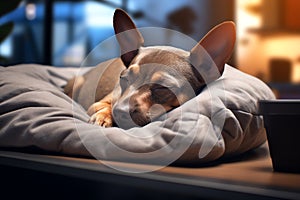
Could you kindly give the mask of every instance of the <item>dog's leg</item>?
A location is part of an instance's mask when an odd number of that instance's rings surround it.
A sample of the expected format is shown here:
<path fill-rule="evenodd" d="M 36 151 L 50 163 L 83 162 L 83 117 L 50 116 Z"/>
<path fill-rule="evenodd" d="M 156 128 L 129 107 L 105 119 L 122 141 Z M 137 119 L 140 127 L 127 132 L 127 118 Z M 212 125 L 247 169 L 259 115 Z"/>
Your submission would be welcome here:
<path fill-rule="evenodd" d="M 69 97 L 74 99 L 74 98 L 76 99 L 78 95 L 79 91 L 83 84 L 85 80 L 83 76 L 78 76 L 80 77 L 75 77 L 69 80 L 65 87 L 64 88 L 64 93 L 68 95 Z"/>
<path fill-rule="evenodd" d="M 112 113 L 112 95 L 111 93 L 98 102 L 95 103 L 90 106 L 87 112 L 91 117 L 89 121 L 89 123 L 96 124 L 105 127 L 112 127 L 113 122 Z"/>

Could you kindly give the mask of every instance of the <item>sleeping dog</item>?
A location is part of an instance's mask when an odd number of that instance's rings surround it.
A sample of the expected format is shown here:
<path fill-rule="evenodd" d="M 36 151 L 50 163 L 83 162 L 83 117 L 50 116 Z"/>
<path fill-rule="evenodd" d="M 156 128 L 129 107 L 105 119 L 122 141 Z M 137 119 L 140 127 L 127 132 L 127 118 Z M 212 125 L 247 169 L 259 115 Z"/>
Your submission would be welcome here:
<path fill-rule="evenodd" d="M 196 45 L 189 52 L 181 49 L 168 46 L 155 46 L 143 47 L 144 39 L 127 13 L 120 9 L 117 9 L 114 14 L 113 24 L 115 32 L 121 51 L 121 56 L 113 61 L 110 68 L 117 69 L 115 73 L 120 73 L 117 85 L 110 93 L 90 106 L 87 112 L 90 116 L 90 123 L 97 124 L 106 127 L 110 127 L 115 124 L 125 129 L 132 127 L 145 125 L 161 115 L 179 106 L 193 97 L 200 92 L 205 85 L 219 78 L 224 70 L 224 66 L 230 57 L 234 47 L 235 39 L 235 26 L 233 22 L 224 22 L 215 27 Z M 75 90 L 78 90 L 87 79 L 83 76 L 69 81 L 65 88 L 65 93 L 72 97 Z M 89 73 L 96 73 L 96 68 L 90 71 Z M 96 94 L 101 94 L 101 91 L 97 91 Z"/>

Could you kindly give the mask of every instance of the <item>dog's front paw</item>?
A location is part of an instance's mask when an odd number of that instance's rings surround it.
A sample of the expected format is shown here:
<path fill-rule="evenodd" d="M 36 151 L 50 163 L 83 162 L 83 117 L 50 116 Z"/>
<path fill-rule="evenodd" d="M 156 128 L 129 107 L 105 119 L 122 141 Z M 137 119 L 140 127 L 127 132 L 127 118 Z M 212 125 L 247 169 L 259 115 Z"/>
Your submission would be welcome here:
<path fill-rule="evenodd" d="M 105 127 L 112 127 L 113 122 L 112 117 L 111 112 L 108 112 L 104 110 L 101 110 L 97 112 L 92 115 L 89 120 L 89 123 L 95 124 Z"/>
<path fill-rule="evenodd" d="M 88 113 L 91 116 L 88 123 L 95 124 L 105 127 L 112 127 L 113 123 L 111 108 L 110 104 L 98 102 L 94 104 L 89 108 Z"/>

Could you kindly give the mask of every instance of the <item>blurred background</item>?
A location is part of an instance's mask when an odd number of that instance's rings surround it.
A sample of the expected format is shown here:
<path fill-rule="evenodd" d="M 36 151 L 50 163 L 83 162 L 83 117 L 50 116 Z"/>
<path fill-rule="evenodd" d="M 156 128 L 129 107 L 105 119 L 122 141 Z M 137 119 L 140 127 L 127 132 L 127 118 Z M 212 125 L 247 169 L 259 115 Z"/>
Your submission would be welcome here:
<path fill-rule="evenodd" d="M 166 0 L 76 0 L 69 1 L 61 0 L 9 0 L 0 2 L 0 25 L 10 23 L 14 24 L 13 30 L 4 36 L 4 29 L 0 27 L 0 65 L 7 66 L 22 63 L 37 63 L 61 67 L 80 66 L 87 54 L 100 43 L 113 35 L 112 20 L 113 13 L 115 8 L 121 8 L 127 11 L 134 20 L 138 27 L 162 27 L 176 30 L 189 36 L 198 41 L 214 26 L 221 22 L 228 20 L 234 21 L 237 26 L 237 40 L 235 50 L 229 63 L 241 70 L 257 77 L 269 84 L 279 98 L 300 98 L 300 1 L 296 0 L 185 0 L 178 1 Z M 103 59 L 110 57 L 110 52 L 115 55 L 115 50 L 110 49 L 110 47 L 102 47 L 107 49 Z M 18 3 L 16 8 L 1 14 L 12 2 Z"/>

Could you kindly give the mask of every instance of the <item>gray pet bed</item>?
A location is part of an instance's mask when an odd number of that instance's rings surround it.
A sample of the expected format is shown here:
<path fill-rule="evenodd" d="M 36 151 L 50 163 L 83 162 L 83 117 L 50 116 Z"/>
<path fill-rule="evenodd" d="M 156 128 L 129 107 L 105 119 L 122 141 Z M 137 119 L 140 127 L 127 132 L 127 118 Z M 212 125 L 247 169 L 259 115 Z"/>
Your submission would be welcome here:
<path fill-rule="evenodd" d="M 103 160 L 118 160 L 150 163 L 166 165 L 175 161 L 188 164 L 208 162 L 224 157 L 237 155 L 257 147 L 265 142 L 266 138 L 262 116 L 257 114 L 257 101 L 263 99 L 274 99 L 273 93 L 263 82 L 236 69 L 226 65 L 224 73 L 221 78 L 210 84 L 197 96 L 178 108 L 163 116 L 158 120 L 142 127 L 125 130 L 118 128 L 103 128 L 86 122 L 90 119 L 83 106 L 84 102 L 80 105 L 63 93 L 63 87 L 69 78 L 73 77 L 78 72 L 78 68 L 59 68 L 37 65 L 19 65 L 4 68 L 0 66 L 0 147 L 10 148 L 33 147 L 50 152 L 63 154 L 94 157 Z"/>

